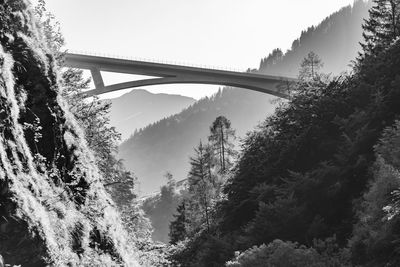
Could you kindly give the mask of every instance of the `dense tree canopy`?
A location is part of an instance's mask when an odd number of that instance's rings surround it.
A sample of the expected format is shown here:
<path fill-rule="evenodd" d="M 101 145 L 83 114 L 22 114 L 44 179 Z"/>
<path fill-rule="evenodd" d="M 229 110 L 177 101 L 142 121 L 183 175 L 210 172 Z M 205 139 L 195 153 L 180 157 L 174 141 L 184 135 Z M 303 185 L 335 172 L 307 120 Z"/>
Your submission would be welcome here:
<path fill-rule="evenodd" d="M 282 103 L 273 116 L 268 117 L 256 130 L 248 134 L 242 145 L 242 152 L 233 174 L 224 187 L 225 198 L 216 205 L 216 218 L 208 233 L 203 232 L 186 242 L 184 248 L 175 253 L 175 260 L 186 266 L 220 266 L 226 261 L 233 257 L 234 251 L 260 246 L 246 252 L 231 263 L 231 266 L 259 266 L 255 263 L 262 258 L 264 262 L 278 260 L 279 264 L 273 266 L 303 266 L 300 260 L 310 257 L 321 266 L 345 266 L 351 264 L 360 264 L 370 266 L 398 266 L 400 257 L 398 253 L 398 226 L 396 194 L 391 194 L 399 185 L 399 154 L 395 148 L 397 144 L 400 90 L 400 42 L 390 25 L 390 19 L 382 19 L 381 23 L 391 29 L 390 34 L 383 36 L 367 28 L 375 18 L 372 10 L 370 19 L 366 21 L 365 31 L 376 40 L 387 38 L 382 49 L 374 49 L 364 46 L 364 52 L 355 65 L 354 74 L 328 79 L 323 75 L 312 75 L 312 63 L 321 64 L 315 53 L 304 60 L 302 68 L 306 68 L 313 81 L 299 81 L 289 102 Z M 288 240 L 308 246 L 299 249 L 291 243 L 279 243 L 276 239 Z M 284 250 L 287 256 L 279 259 L 274 258 L 275 250 Z M 299 260 L 291 265 L 283 264 L 292 257 Z M 219 251 L 220 258 L 212 260 L 215 250 Z M 324 262 L 324 257 L 328 257 L 330 262 Z M 375 5 L 380 5 L 382 1 L 375 1 Z"/>

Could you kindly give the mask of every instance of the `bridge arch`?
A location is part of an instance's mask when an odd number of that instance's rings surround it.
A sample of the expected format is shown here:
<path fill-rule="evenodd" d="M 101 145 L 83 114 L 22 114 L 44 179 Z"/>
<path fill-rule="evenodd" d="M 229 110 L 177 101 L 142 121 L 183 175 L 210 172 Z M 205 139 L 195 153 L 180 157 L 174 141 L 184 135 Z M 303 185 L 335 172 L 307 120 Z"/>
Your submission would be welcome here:
<path fill-rule="evenodd" d="M 78 54 L 66 54 L 65 62 L 64 66 L 90 70 L 96 88 L 85 92 L 88 96 L 102 94 L 119 90 L 153 85 L 170 84 L 208 84 L 221 85 L 244 88 L 273 95 L 284 98 L 288 98 L 288 88 L 289 84 L 296 81 L 296 79 L 285 77 L 264 75 L 260 74 L 221 70 L 157 63 L 123 59 L 84 55 Z M 120 73 L 135 74 L 153 76 L 160 78 L 154 78 L 138 80 L 110 85 L 105 86 L 101 75 L 101 71 Z"/>

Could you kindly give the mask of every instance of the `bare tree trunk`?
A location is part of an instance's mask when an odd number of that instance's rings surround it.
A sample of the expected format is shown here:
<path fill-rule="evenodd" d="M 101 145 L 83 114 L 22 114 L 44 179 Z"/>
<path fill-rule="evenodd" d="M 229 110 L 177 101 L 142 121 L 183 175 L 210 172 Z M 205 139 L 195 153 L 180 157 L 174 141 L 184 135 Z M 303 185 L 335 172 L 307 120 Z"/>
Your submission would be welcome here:
<path fill-rule="evenodd" d="M 225 143 L 224 136 L 223 128 L 221 125 L 221 143 L 222 159 L 222 166 L 221 164 L 222 173 L 226 172 L 225 171 L 225 154 L 224 141 Z"/>
<path fill-rule="evenodd" d="M 390 2 L 391 8 L 391 17 L 393 30 L 392 32 L 393 36 L 393 40 L 395 40 L 397 36 L 396 26 L 397 26 L 396 14 L 397 4 L 395 0 L 391 0 Z"/>

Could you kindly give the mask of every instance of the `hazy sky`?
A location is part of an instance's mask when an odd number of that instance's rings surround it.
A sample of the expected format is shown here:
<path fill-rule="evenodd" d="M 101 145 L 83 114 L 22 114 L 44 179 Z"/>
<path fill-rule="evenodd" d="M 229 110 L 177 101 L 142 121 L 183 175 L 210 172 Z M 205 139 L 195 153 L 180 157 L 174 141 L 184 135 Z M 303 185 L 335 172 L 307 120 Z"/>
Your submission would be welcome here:
<path fill-rule="evenodd" d="M 347 5 L 352 4 L 353 0 L 161 0 L 46 0 L 48 8 L 60 21 L 68 49 L 76 51 L 86 51 L 134 57 L 148 58 L 236 68 L 240 69 L 257 68 L 261 58 L 266 56 L 273 49 L 278 47 L 284 50 L 290 48 L 292 41 L 300 36 L 301 31 L 322 21 L 325 17 Z M 148 91 L 180 94 L 197 98 L 212 94 L 219 86 L 193 85 L 146 86 Z M 104 79 L 106 83 L 123 79 L 119 77 L 107 75 Z"/>

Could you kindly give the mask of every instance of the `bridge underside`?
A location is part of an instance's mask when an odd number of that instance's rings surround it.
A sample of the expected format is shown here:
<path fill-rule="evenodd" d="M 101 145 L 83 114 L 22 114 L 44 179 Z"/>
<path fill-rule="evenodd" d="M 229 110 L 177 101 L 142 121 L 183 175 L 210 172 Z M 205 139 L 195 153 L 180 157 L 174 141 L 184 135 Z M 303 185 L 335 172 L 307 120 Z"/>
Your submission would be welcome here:
<path fill-rule="evenodd" d="M 272 76 L 250 73 L 246 73 L 191 67 L 129 60 L 74 54 L 66 54 L 65 66 L 90 70 L 96 88 L 85 92 L 89 96 L 102 94 L 119 90 L 153 85 L 170 84 L 178 84 L 182 83 L 189 84 L 208 84 L 221 85 L 244 88 L 273 95 L 284 98 L 288 98 L 288 88 L 291 82 L 295 82 L 295 79 L 283 77 Z M 101 71 L 152 76 L 161 78 L 155 78 L 138 80 L 110 85 L 105 86 L 102 78 Z"/>

